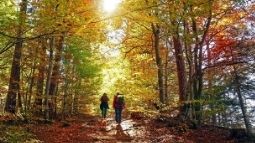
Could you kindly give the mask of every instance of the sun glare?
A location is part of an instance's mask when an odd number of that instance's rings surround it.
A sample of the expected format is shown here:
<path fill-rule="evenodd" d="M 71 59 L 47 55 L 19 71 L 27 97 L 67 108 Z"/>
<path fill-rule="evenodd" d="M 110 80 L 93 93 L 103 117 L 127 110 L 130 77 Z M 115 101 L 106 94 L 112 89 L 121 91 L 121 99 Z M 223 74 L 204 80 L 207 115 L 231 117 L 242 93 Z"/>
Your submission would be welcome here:
<path fill-rule="evenodd" d="M 100 47 L 100 52 L 105 56 L 109 58 L 112 57 L 116 57 L 120 56 L 120 50 L 117 48 L 109 48 L 108 46 L 102 45 Z"/>
<path fill-rule="evenodd" d="M 122 0 L 103 0 L 103 10 L 109 13 L 114 11 L 117 7 L 118 5 L 121 1 Z"/>

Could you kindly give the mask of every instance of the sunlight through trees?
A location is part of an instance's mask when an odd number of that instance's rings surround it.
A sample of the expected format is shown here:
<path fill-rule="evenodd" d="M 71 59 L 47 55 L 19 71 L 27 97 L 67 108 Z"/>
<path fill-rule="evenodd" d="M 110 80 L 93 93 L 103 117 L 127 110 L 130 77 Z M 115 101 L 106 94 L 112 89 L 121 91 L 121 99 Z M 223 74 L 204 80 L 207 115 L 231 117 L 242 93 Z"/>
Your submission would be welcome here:
<path fill-rule="evenodd" d="M 127 102 L 127 114 L 134 112 L 141 112 L 150 117 L 161 117 L 167 120 L 173 117 L 184 122 L 188 121 L 197 127 L 203 125 L 211 125 L 229 128 L 245 128 L 248 135 L 252 135 L 253 124 L 255 120 L 255 84 L 254 80 L 255 62 L 255 41 L 255 18 L 255 0 L 190 0 L 186 1 L 174 0 L 62 0 L 55 1 L 49 0 L 42 1 L 38 0 L 0 0 L 0 102 L 2 114 L 19 115 L 28 120 L 34 118 L 42 118 L 46 120 L 64 119 L 70 115 L 74 115 L 91 111 L 98 113 L 99 96 L 104 92 L 108 93 L 111 98 L 116 92 L 120 92 L 126 96 Z"/>
<path fill-rule="evenodd" d="M 121 4 L 121 0 L 102 0 L 103 4 L 103 10 L 109 13 L 114 12 L 114 11 L 118 6 L 120 2 Z"/>

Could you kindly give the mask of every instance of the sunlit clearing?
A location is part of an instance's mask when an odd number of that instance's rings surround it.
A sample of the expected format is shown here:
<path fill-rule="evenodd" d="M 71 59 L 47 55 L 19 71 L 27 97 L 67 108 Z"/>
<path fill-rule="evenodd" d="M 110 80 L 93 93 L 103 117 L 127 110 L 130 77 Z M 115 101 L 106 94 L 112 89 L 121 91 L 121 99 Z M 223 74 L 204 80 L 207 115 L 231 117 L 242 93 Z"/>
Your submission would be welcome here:
<path fill-rule="evenodd" d="M 121 1 L 122 0 L 103 0 L 103 10 L 109 13 L 114 11 L 117 7 L 118 5 Z"/>
<path fill-rule="evenodd" d="M 102 82 L 102 86 L 99 88 L 101 89 L 100 92 L 102 93 L 106 92 L 107 93 L 113 93 L 117 91 L 121 91 L 119 90 L 120 86 L 121 86 L 119 81 L 122 81 L 126 79 L 128 74 L 126 66 L 128 65 L 127 61 L 121 60 L 117 58 L 115 58 L 111 60 L 106 60 L 105 63 L 104 67 L 102 71 L 103 80 Z"/>
<path fill-rule="evenodd" d="M 108 40 L 112 43 L 115 44 L 120 44 L 125 35 L 124 31 L 121 29 L 117 29 L 119 30 L 114 30 L 107 33 Z"/>
<path fill-rule="evenodd" d="M 100 51 L 104 56 L 108 58 L 112 57 L 116 57 L 120 56 L 120 51 L 117 47 L 115 48 L 110 48 L 104 45 L 101 45 L 100 47 Z"/>

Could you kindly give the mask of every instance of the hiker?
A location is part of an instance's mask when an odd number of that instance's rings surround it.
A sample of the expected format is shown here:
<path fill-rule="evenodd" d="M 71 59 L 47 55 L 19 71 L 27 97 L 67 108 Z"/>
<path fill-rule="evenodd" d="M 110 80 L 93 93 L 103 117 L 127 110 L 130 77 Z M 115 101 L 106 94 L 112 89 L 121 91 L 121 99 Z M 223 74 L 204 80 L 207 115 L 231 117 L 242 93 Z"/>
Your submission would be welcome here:
<path fill-rule="evenodd" d="M 106 118 L 107 111 L 109 108 L 109 107 L 108 103 L 109 99 L 106 93 L 103 93 L 103 94 L 100 99 L 101 102 L 100 107 L 103 119 L 104 118 Z"/>
<path fill-rule="evenodd" d="M 122 123 L 121 122 L 121 117 L 122 111 L 125 107 L 125 105 L 124 96 L 119 93 L 118 93 L 114 96 L 113 105 L 113 106 L 115 110 L 115 119 L 118 124 Z"/>

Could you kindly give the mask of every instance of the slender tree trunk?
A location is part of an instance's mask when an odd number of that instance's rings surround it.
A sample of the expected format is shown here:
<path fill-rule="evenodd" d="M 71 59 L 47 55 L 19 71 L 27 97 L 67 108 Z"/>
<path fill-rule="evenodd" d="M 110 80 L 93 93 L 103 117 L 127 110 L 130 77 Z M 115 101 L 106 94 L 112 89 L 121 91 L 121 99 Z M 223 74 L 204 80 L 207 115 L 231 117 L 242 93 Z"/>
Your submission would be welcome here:
<path fill-rule="evenodd" d="M 63 97 L 62 106 L 62 119 L 64 120 L 66 116 L 67 112 L 67 103 L 68 89 L 69 84 L 68 77 L 65 77 L 64 93 Z"/>
<path fill-rule="evenodd" d="M 73 113 L 76 114 L 80 113 L 79 112 L 79 89 L 81 85 L 82 81 L 83 80 L 79 79 L 76 84 L 76 87 L 78 87 L 78 89 L 75 89 L 74 93 L 73 102 L 73 107 L 72 110 L 73 108 Z"/>
<path fill-rule="evenodd" d="M 159 45 L 160 39 L 160 27 L 158 25 L 152 24 L 153 35 L 154 37 L 153 46 L 155 50 L 155 54 L 158 74 L 158 81 L 159 95 L 160 101 L 161 103 L 165 103 L 164 91 L 163 76 L 163 69 L 162 60 L 160 56 L 160 49 Z"/>
<path fill-rule="evenodd" d="M 75 71 L 75 67 L 74 63 L 69 63 L 67 67 L 67 69 L 66 73 L 68 73 L 67 76 L 67 89 L 71 89 L 72 90 L 68 90 L 67 93 L 67 113 L 69 114 L 73 114 L 73 104 L 74 100 L 73 95 L 75 94 L 72 94 L 76 91 L 74 90 L 75 86 L 76 81 L 77 83 L 75 76 L 76 76 Z"/>
<path fill-rule="evenodd" d="M 27 90 L 25 96 L 25 102 L 24 100 L 25 107 L 25 111 L 24 109 L 25 113 L 25 117 L 27 114 L 27 112 L 31 106 L 30 105 L 31 103 L 32 91 L 34 83 L 34 79 L 35 65 L 35 60 L 32 61 L 34 62 L 32 68 L 31 66 L 30 76 L 28 81 Z"/>
<path fill-rule="evenodd" d="M 232 117 L 227 115 L 227 110 L 224 110 L 223 115 L 223 126 L 227 128 L 228 126 L 229 128 L 228 121 L 228 117 Z M 224 94 L 223 97 L 224 101 L 225 101 L 229 100 L 226 98 L 226 94 Z M 214 114 L 213 118 L 215 116 L 216 119 L 216 115 Z M 215 123 L 215 125 L 216 125 L 216 124 Z"/>
<path fill-rule="evenodd" d="M 65 84 L 64 88 L 65 86 L 64 92 L 62 104 L 62 120 L 64 120 L 66 115 L 66 103 L 67 93 L 67 89 L 66 89 L 68 85 L 66 82 Z"/>
<path fill-rule="evenodd" d="M 188 77 L 186 93 L 187 98 L 186 101 L 188 102 L 187 105 L 187 117 L 188 115 L 189 119 L 193 119 L 194 111 L 193 109 L 194 107 L 192 103 L 193 99 L 194 101 L 193 86 L 193 79 L 194 71 L 193 60 L 192 45 L 191 47 L 188 38 L 187 40 L 187 35 L 190 35 L 190 32 L 188 24 L 186 21 L 187 20 L 183 20 L 184 38 L 184 43 L 185 55 L 188 67 Z"/>
<path fill-rule="evenodd" d="M 22 96 L 19 90 L 18 93 L 18 108 L 19 108 L 22 113 L 23 111 L 22 100 Z"/>
<path fill-rule="evenodd" d="M 212 101 L 216 98 L 213 96 L 216 96 L 212 93 L 213 91 L 212 92 L 213 85 L 212 87 L 213 83 L 213 75 L 211 70 L 208 70 L 208 87 L 209 99 L 210 103 L 209 103 L 211 111 L 212 111 L 211 122 L 214 125 L 216 125 L 217 120 L 216 118 L 215 107 L 213 103 L 215 103 Z M 212 58 L 210 49 L 209 44 L 210 46 L 209 40 L 206 45 L 207 49 L 206 48 L 207 52 L 207 64 L 210 68 L 211 64 L 211 60 Z"/>
<path fill-rule="evenodd" d="M 70 110 L 71 106 L 73 101 L 71 100 L 70 99 L 69 92 L 71 91 L 67 89 L 71 89 L 69 85 L 70 85 L 70 82 L 72 78 L 72 75 L 70 75 L 70 71 L 74 70 L 71 67 L 71 63 L 66 63 L 65 66 L 64 70 L 65 69 L 64 85 L 64 91 L 62 105 L 62 119 L 64 120 L 65 118 L 68 113 L 70 114 L 72 110 Z M 69 59 L 64 59 L 67 60 Z"/>
<path fill-rule="evenodd" d="M 30 53 L 30 57 L 32 57 L 32 68 L 31 66 L 29 77 L 27 83 L 27 87 L 25 97 L 25 103 L 24 101 L 25 107 L 25 116 L 27 116 L 27 110 L 28 112 L 31 108 L 31 101 L 33 90 L 34 83 L 35 77 L 35 71 L 36 67 L 37 57 L 36 55 L 38 51 L 36 50 L 38 49 L 37 47 L 35 51 L 32 51 L 31 55 Z"/>
<path fill-rule="evenodd" d="M 177 69 L 178 82 L 179 90 L 179 94 L 180 110 L 180 114 L 181 116 L 186 114 L 186 106 L 184 102 L 186 101 L 186 85 L 187 87 L 185 64 L 183 55 L 183 51 L 182 46 L 180 42 L 179 36 L 177 34 L 173 36 L 173 41 L 175 53 L 173 54 L 175 54 Z"/>
<path fill-rule="evenodd" d="M 50 119 L 49 110 L 49 91 L 51 80 L 52 71 L 53 63 L 53 51 L 54 43 L 54 39 L 52 36 L 50 39 L 50 44 L 49 59 L 49 64 L 47 72 L 46 86 L 45 89 L 45 119 L 48 120 Z"/>
<path fill-rule="evenodd" d="M 164 78 L 164 82 L 165 80 L 164 85 L 164 96 L 166 101 L 168 101 L 168 72 L 169 74 L 168 67 L 169 55 L 169 51 L 167 47 L 166 51 L 165 60 L 165 66 L 164 73 L 165 71 Z"/>
<path fill-rule="evenodd" d="M 39 47 L 38 51 L 39 57 L 39 64 L 36 66 L 38 66 L 37 83 L 37 87 L 35 103 L 36 109 L 36 113 L 37 115 L 41 115 L 42 113 L 42 102 L 43 104 L 42 100 L 44 84 L 45 73 L 46 69 L 45 70 L 46 63 L 45 58 L 46 60 L 46 41 L 45 39 L 41 39 L 41 40 L 40 44 L 43 46 Z"/>
<path fill-rule="evenodd" d="M 27 102 L 29 109 L 31 107 L 31 103 L 33 92 L 33 88 L 35 81 L 35 76 L 36 64 L 34 60 L 33 66 L 31 70 L 31 77 L 30 84 L 28 92 L 28 104 Z"/>
<path fill-rule="evenodd" d="M 199 63 L 201 59 L 198 58 L 200 58 L 199 54 L 200 52 L 198 51 L 202 50 L 199 46 L 199 39 L 197 30 L 197 26 L 196 22 L 194 18 L 192 18 L 192 29 L 195 36 L 195 41 L 194 54 L 194 70 L 193 81 L 192 86 L 193 84 L 194 103 L 193 103 L 195 111 L 195 115 L 194 116 L 195 118 L 198 122 L 199 125 L 201 121 L 201 112 L 200 114 L 201 108 L 201 103 L 200 105 L 201 99 L 201 95 L 199 90 L 200 82 L 200 77 L 201 75 L 199 71 L 200 71 L 200 68 Z"/>
<path fill-rule="evenodd" d="M 247 133 L 250 136 L 252 136 L 252 127 L 248 116 L 246 107 L 244 103 L 243 97 L 242 97 L 240 84 L 239 77 L 236 71 L 234 71 L 235 73 L 235 78 L 234 82 L 235 84 L 235 88 L 239 101 L 239 102 L 243 116 L 244 121 Z"/>
<path fill-rule="evenodd" d="M 25 21 L 27 5 L 27 0 L 22 0 L 20 7 L 19 23 L 17 31 L 17 37 L 14 52 L 11 70 L 10 80 L 9 83 L 9 87 L 7 95 L 6 103 L 5 107 L 5 111 L 11 113 L 15 113 L 16 111 L 16 98 L 19 93 L 20 87 L 19 83 L 20 81 L 20 68 L 22 52 L 23 41 L 22 36 L 24 30 L 23 29 Z"/>
<path fill-rule="evenodd" d="M 55 112 L 56 105 L 55 101 L 56 101 L 55 97 L 60 76 L 60 65 L 62 53 L 63 47 L 64 38 L 65 37 L 61 36 L 56 39 L 57 43 L 56 44 L 56 51 L 55 55 L 54 64 L 52 72 L 51 81 L 50 79 L 49 95 L 51 99 L 50 101 L 49 99 L 49 109 L 51 118 L 53 118 Z"/>
<path fill-rule="evenodd" d="M 203 74 L 202 70 L 203 52 L 203 46 L 207 36 L 209 28 L 210 28 L 212 16 L 212 0 L 208 0 L 208 15 L 207 20 L 203 29 L 203 33 L 204 34 L 200 35 L 199 34 L 196 21 L 194 17 L 192 17 L 192 27 L 193 33 L 195 37 L 195 45 L 193 54 L 194 56 L 193 60 L 194 62 L 194 68 L 193 85 L 193 89 L 195 104 L 194 102 L 195 114 L 196 120 L 197 120 L 199 125 L 200 125 L 202 118 L 202 110 L 201 99 L 203 87 Z M 191 12 L 193 8 L 191 7 Z"/>
<path fill-rule="evenodd" d="M 241 91 L 241 84 L 240 77 L 239 77 L 237 68 L 234 64 L 233 66 L 233 70 L 234 69 L 233 73 L 234 79 L 234 85 L 235 91 L 237 94 L 239 100 L 239 104 L 242 112 L 245 125 L 247 134 L 251 137 L 252 135 L 252 126 L 250 120 L 248 116 L 246 107 L 244 101 Z M 235 62 L 237 61 L 236 57 L 233 53 L 233 49 L 231 49 L 231 51 L 232 61 Z"/>
<path fill-rule="evenodd" d="M 195 88 L 196 93 L 194 98 L 197 102 L 196 103 L 195 109 L 197 114 L 196 113 L 197 117 L 198 123 L 200 126 L 202 119 L 202 110 L 203 112 L 202 107 L 203 107 L 202 104 L 201 98 L 202 96 L 203 82 L 202 64 L 203 57 L 202 56 L 202 44 L 199 48 L 199 54 L 198 63 L 196 71 L 196 77 L 195 79 L 196 83 L 194 85 L 196 86 L 196 90 Z"/>

